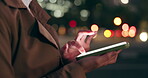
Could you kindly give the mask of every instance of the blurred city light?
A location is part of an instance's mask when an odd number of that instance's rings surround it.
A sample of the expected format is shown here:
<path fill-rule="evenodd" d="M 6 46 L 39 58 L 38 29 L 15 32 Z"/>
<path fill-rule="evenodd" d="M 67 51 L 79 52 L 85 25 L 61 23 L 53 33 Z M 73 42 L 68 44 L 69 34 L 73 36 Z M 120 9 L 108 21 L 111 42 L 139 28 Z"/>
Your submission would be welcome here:
<path fill-rule="evenodd" d="M 122 0 L 120 1 L 124 4 L 128 4 L 129 2 L 129 0 Z"/>
<path fill-rule="evenodd" d="M 113 37 L 114 33 L 112 30 L 105 30 L 104 33 L 104 35 L 106 38 Z"/>
<path fill-rule="evenodd" d="M 115 30 L 115 36 L 117 37 L 121 37 L 122 36 L 121 33 L 123 31 L 119 30 Z"/>
<path fill-rule="evenodd" d="M 80 11 L 81 18 L 82 17 L 88 17 L 89 15 L 89 11 L 84 9 Z"/>
<path fill-rule="evenodd" d="M 56 0 L 49 0 L 50 3 L 56 3 L 58 1 Z"/>
<path fill-rule="evenodd" d="M 43 2 L 43 0 L 36 0 L 39 2 Z"/>
<path fill-rule="evenodd" d="M 57 18 L 59 18 L 65 15 L 64 14 L 64 13 L 61 12 L 61 10 L 55 10 L 54 12 L 54 16 Z"/>
<path fill-rule="evenodd" d="M 122 31 L 122 33 L 121 33 L 123 37 L 128 37 L 129 35 L 128 31 Z"/>
<path fill-rule="evenodd" d="M 134 30 L 129 30 L 129 36 L 131 37 L 135 37 L 136 33 Z"/>
<path fill-rule="evenodd" d="M 81 15 L 80 19 L 83 21 L 87 21 L 87 19 L 89 15 L 89 11 L 84 9 L 80 11 L 80 17 Z"/>
<path fill-rule="evenodd" d="M 135 31 L 136 33 L 136 27 L 135 26 L 131 26 L 130 29 L 131 30 Z"/>
<path fill-rule="evenodd" d="M 98 31 L 99 29 L 98 25 L 94 24 L 91 26 L 91 31 Z"/>
<path fill-rule="evenodd" d="M 148 33 L 146 32 L 142 32 L 139 36 L 139 37 L 142 42 L 146 42 L 148 39 Z"/>
<path fill-rule="evenodd" d="M 65 1 L 66 0 L 57 0 L 57 4 L 62 5 L 64 5 Z"/>
<path fill-rule="evenodd" d="M 80 17 L 81 21 L 87 21 L 88 18 L 86 17 Z"/>
<path fill-rule="evenodd" d="M 44 0 L 41 2 L 42 1 L 38 1 L 42 8 L 46 8 L 44 9 L 51 11 L 51 15 L 57 18 L 63 17 L 65 13 L 67 13 L 71 7 L 72 5 L 73 4 L 69 1 L 61 0 L 49 0 L 49 2 Z"/>
<path fill-rule="evenodd" d="M 135 37 L 136 33 L 136 27 L 135 26 L 131 26 L 129 30 L 129 36 L 131 37 Z"/>
<path fill-rule="evenodd" d="M 73 28 L 74 27 L 76 27 L 77 23 L 75 20 L 72 20 L 69 22 L 69 26 Z"/>
<path fill-rule="evenodd" d="M 125 23 L 125 24 L 122 25 L 122 30 L 124 31 L 128 31 L 129 29 L 129 25 Z"/>
<path fill-rule="evenodd" d="M 82 1 L 80 0 L 75 0 L 74 3 L 76 6 L 80 6 L 82 3 Z"/>
<path fill-rule="evenodd" d="M 115 17 L 113 21 L 115 25 L 119 26 L 120 24 L 121 26 L 122 21 L 120 17 Z"/>
<path fill-rule="evenodd" d="M 60 29 L 58 31 L 59 35 L 65 35 L 66 33 L 66 28 L 62 26 L 58 28 Z"/>

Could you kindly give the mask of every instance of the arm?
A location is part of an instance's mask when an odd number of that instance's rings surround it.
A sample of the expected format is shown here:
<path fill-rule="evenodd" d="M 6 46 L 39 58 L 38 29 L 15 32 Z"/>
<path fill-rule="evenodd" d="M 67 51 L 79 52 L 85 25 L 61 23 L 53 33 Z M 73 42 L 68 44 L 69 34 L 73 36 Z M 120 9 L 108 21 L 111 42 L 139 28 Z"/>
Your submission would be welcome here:
<path fill-rule="evenodd" d="M 10 34 L 8 30 L 8 26 L 6 22 L 5 24 L 4 18 L 3 21 L 0 17 L 0 26 L 1 24 L 0 29 L 0 70 L 1 68 L 0 73 L 0 77 L 5 78 L 16 78 L 15 75 L 15 71 L 12 64 L 12 56 L 11 47 L 11 43 Z M 73 63 L 66 65 L 60 69 L 54 72 L 49 74 L 50 75 L 46 75 L 50 78 L 85 78 L 85 74 L 83 70 L 80 65 L 74 62 Z M 24 78 L 23 76 L 22 78 Z"/>
<path fill-rule="evenodd" d="M 81 64 L 76 63 L 78 62 L 73 62 L 71 63 L 66 65 L 60 69 L 52 73 L 46 75 L 47 78 L 86 78 L 85 73 L 83 69 L 80 65 Z"/>
<path fill-rule="evenodd" d="M 13 67 L 11 63 L 11 57 L 12 59 L 11 54 L 11 43 L 8 31 L 7 26 L 8 28 L 7 23 L 6 24 L 4 20 L 3 22 L 4 18 L 3 20 L 0 18 L 0 70 L 1 68 L 0 73 L 0 77 L 5 78 L 16 78 L 14 76 L 14 72 Z"/>
<path fill-rule="evenodd" d="M 111 54 L 108 55 L 105 55 L 101 57 L 92 57 L 83 59 L 78 61 L 74 61 L 68 64 L 67 64 L 60 69 L 54 72 L 50 73 L 46 75 L 49 78 L 86 78 L 85 73 L 87 73 L 87 72 L 97 68 L 97 67 L 101 66 L 114 62 L 114 60 L 117 55 L 116 53 L 114 56 L 111 56 Z M 0 77 L 5 78 L 15 78 L 15 76 L 14 69 L 13 69 L 11 56 L 12 54 L 11 49 L 11 45 L 10 34 L 8 30 L 8 26 L 6 22 L 5 21 L 0 19 L 0 26 L 1 24 L 0 29 L 0 60 L 1 66 L 0 64 L 0 69 L 4 69 L 2 70 L 0 70 Z M 103 57 L 104 58 L 109 58 L 106 59 L 103 61 Z M 109 60 L 109 59 L 110 58 L 111 58 L 113 59 Z M 94 63 L 96 63 L 95 67 L 94 64 Z M 78 45 L 77 43 L 76 41 L 76 45 Z M 112 62 L 107 62 L 109 61 L 111 61 Z M 106 63 L 104 63 L 105 60 Z M 99 58 L 101 59 L 98 59 Z M 99 65 L 100 64 L 102 65 Z"/>
<path fill-rule="evenodd" d="M 112 52 L 105 54 L 101 56 L 92 56 L 84 58 L 78 61 L 74 61 L 68 64 L 67 64 L 63 67 L 57 71 L 49 74 L 48 73 L 47 78 L 85 78 L 85 74 L 91 71 L 106 65 L 110 64 L 115 63 L 119 53 L 121 52 L 119 51 L 117 52 Z"/>

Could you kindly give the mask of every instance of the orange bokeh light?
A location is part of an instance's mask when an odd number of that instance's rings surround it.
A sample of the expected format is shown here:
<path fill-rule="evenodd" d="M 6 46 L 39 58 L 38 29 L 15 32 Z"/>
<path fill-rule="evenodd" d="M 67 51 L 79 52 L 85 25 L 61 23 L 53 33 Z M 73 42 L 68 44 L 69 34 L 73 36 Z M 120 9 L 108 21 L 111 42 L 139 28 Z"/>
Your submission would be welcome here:
<path fill-rule="evenodd" d="M 136 27 L 135 26 L 131 26 L 129 30 L 129 36 L 131 37 L 135 37 L 136 33 Z"/>
<path fill-rule="evenodd" d="M 122 30 L 124 31 L 128 31 L 129 29 L 129 25 L 125 23 L 125 24 L 122 25 Z"/>
<path fill-rule="evenodd" d="M 66 33 L 66 28 L 64 27 L 59 27 L 58 31 L 59 35 L 65 35 Z"/>
<path fill-rule="evenodd" d="M 91 31 L 98 31 L 99 29 L 98 25 L 94 24 L 91 26 Z"/>
<path fill-rule="evenodd" d="M 128 37 L 129 35 L 128 31 L 122 31 L 122 33 L 121 33 L 123 37 Z"/>
<path fill-rule="evenodd" d="M 136 33 L 136 27 L 135 26 L 131 26 L 130 29 L 131 30 L 135 31 Z"/>

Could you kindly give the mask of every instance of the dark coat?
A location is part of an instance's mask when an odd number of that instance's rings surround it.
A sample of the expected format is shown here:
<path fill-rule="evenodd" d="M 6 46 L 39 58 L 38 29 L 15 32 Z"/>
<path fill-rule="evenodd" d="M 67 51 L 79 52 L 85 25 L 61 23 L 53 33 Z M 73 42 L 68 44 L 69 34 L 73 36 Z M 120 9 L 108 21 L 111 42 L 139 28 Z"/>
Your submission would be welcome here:
<path fill-rule="evenodd" d="M 40 78 L 45 76 L 49 78 L 85 78 L 85 74 L 80 65 L 74 62 L 66 65 L 62 64 L 62 59 L 60 53 L 58 40 L 57 35 L 54 29 L 47 23 L 50 19 L 50 16 L 38 5 L 37 1 L 33 0 L 30 5 L 31 12 L 33 13 L 33 17 L 24 5 L 21 1 L 22 0 L 0 0 L 0 78 Z"/>

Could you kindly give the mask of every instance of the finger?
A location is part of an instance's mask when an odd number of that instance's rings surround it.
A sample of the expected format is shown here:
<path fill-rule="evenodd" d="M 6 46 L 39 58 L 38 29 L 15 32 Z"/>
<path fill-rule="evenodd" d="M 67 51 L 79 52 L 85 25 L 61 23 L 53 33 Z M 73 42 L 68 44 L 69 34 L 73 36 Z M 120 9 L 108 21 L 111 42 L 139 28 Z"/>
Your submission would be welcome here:
<path fill-rule="evenodd" d="M 68 52 L 68 49 L 69 47 L 67 43 L 65 46 L 65 51 Z"/>
<path fill-rule="evenodd" d="M 117 55 L 117 53 L 115 52 L 109 52 L 111 53 L 107 53 L 103 55 L 97 57 L 96 61 L 98 65 L 101 64 L 101 66 L 104 66 L 112 63 L 116 60 L 114 59 Z"/>
<path fill-rule="evenodd" d="M 81 47 L 77 49 L 79 50 L 78 51 L 82 54 L 82 53 L 86 53 L 85 49 L 82 47 Z"/>
<path fill-rule="evenodd" d="M 86 42 L 86 44 L 90 44 L 90 43 L 95 35 L 90 35 L 92 36 L 87 37 Z"/>
<path fill-rule="evenodd" d="M 85 42 L 85 38 L 86 40 L 87 35 L 83 35 L 81 39 L 81 41 Z"/>
<path fill-rule="evenodd" d="M 112 64 L 116 62 L 118 57 L 118 54 L 117 54 L 111 58 L 108 62 L 108 64 Z"/>
<path fill-rule="evenodd" d="M 102 62 L 104 62 L 109 61 L 112 57 L 116 55 L 116 52 L 111 52 L 107 53 L 103 55 L 100 56 Z"/>
<path fill-rule="evenodd" d="M 61 49 L 62 54 L 65 50 L 67 53 L 68 48 L 68 44 L 66 43 Z"/>
<path fill-rule="evenodd" d="M 75 47 L 77 49 L 79 49 L 77 50 L 81 53 L 86 53 L 85 49 L 76 41 L 71 41 L 67 43 L 70 44 L 68 45 Z"/>
<path fill-rule="evenodd" d="M 75 43 L 76 47 L 80 53 L 86 53 L 85 48 L 84 50 L 84 46 L 83 48 L 76 40 L 76 45 Z"/>
<path fill-rule="evenodd" d="M 117 53 L 119 53 L 123 50 L 118 50 Z"/>
<path fill-rule="evenodd" d="M 119 52 L 112 52 L 115 54 L 112 54 L 110 59 L 109 62 L 111 63 L 115 63 L 118 57 Z"/>
<path fill-rule="evenodd" d="M 95 35 L 96 37 L 97 31 L 94 32 L 95 34 L 88 37 L 86 41 L 86 44 L 90 44 L 90 43 L 92 40 Z"/>
<path fill-rule="evenodd" d="M 77 41 L 78 41 L 84 36 L 82 35 L 87 35 L 85 36 L 90 35 L 94 35 L 96 33 L 93 31 L 81 31 L 77 34 L 79 35 L 74 39 Z"/>

